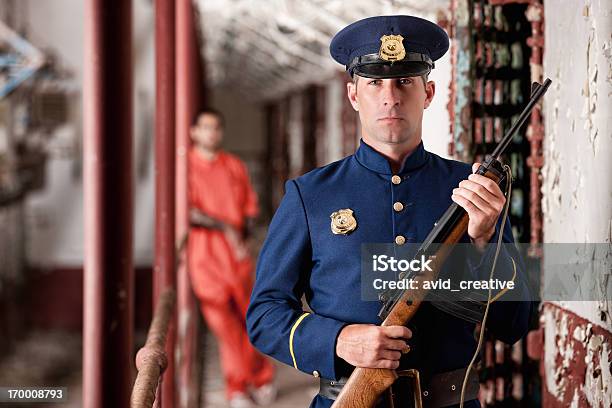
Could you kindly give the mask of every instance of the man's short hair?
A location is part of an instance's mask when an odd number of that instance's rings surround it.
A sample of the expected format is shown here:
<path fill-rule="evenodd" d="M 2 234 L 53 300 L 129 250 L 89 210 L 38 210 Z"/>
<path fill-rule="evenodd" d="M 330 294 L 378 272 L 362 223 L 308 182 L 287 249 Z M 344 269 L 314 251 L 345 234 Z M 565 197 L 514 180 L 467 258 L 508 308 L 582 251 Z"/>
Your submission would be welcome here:
<path fill-rule="evenodd" d="M 196 126 L 200 117 L 203 115 L 207 114 L 215 116 L 219 120 L 219 124 L 223 127 L 225 126 L 225 120 L 224 116 L 219 110 L 212 108 L 206 108 L 201 111 L 197 113 L 196 114 L 192 122 L 192 126 Z"/>

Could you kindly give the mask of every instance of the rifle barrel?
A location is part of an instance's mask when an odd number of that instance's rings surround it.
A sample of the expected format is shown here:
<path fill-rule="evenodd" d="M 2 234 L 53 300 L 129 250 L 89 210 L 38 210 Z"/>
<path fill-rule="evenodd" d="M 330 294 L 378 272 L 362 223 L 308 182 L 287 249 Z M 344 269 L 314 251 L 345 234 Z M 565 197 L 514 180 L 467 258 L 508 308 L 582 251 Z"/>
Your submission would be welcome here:
<path fill-rule="evenodd" d="M 552 82 L 548 77 L 542 85 L 535 83 L 532 88 L 532 95 L 527 105 L 521 113 L 519 118 L 508 131 L 502 139 L 491 155 L 498 160 L 509 144 L 517 130 L 522 126 L 539 100 L 546 92 Z"/>

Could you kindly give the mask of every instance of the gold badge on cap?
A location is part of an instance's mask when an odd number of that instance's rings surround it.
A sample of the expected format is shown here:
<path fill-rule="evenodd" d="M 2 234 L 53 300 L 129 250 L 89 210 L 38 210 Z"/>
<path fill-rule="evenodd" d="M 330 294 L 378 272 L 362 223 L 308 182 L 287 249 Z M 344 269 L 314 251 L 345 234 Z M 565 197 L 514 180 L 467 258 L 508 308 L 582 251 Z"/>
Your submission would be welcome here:
<path fill-rule="evenodd" d="M 381 46 L 379 52 L 379 57 L 386 61 L 395 61 L 402 60 L 406 56 L 406 52 L 403 43 L 403 37 L 400 35 L 384 35 L 380 38 L 381 42 Z"/>
<path fill-rule="evenodd" d="M 353 214 L 353 210 L 349 209 L 341 209 L 330 214 L 331 222 L 331 229 L 334 234 L 341 234 L 346 235 L 353 231 L 357 226 L 357 222 Z"/>

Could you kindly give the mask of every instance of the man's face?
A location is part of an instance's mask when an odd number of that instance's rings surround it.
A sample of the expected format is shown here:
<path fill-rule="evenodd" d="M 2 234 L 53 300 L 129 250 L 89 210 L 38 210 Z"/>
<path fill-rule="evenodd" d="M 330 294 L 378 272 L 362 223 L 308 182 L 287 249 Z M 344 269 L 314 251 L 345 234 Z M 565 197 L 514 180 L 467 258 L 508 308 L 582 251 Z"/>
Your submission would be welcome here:
<path fill-rule="evenodd" d="M 219 148 L 223 138 L 223 127 L 220 119 L 216 114 L 204 113 L 199 116 L 196 125 L 192 126 L 190 130 L 190 134 L 193 141 L 202 148 L 209 150 L 215 150 Z"/>
<path fill-rule="evenodd" d="M 426 85 L 421 77 L 414 77 L 379 79 L 359 77 L 357 83 L 347 83 L 348 98 L 352 105 L 359 113 L 364 139 L 373 139 L 381 143 L 392 144 L 401 144 L 416 139 L 420 141 L 423 112 L 429 105 L 435 92 L 435 84 L 430 80 Z"/>

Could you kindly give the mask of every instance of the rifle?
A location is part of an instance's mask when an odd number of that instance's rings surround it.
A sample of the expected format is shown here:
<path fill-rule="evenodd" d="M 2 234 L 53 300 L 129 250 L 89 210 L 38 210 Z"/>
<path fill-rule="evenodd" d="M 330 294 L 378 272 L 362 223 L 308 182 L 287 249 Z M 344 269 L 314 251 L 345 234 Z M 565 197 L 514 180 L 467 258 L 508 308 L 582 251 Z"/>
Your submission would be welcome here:
<path fill-rule="evenodd" d="M 415 254 L 414 259 L 420 259 L 422 255 L 430 259 L 431 270 L 422 272 L 413 279 L 418 282 L 417 289 L 408 289 L 400 291 L 391 296 L 381 299 L 384 303 L 379 315 L 383 321 L 382 326 L 406 325 L 416 313 L 429 290 L 423 288 L 422 281 L 435 281 L 442 266 L 451 251 L 451 245 L 457 243 L 467 231 L 469 219 L 466 210 L 453 202 L 437 222 Z M 392 385 L 399 376 L 396 370 L 356 367 L 352 373 L 331 408 L 372 408 L 384 391 Z M 536 104 L 545 93 L 552 82 L 549 78 L 543 84 L 533 83 L 530 99 L 518 119 L 504 136 L 491 155 L 487 156 L 483 164 L 481 164 L 476 173 L 491 179 L 501 186 L 503 182 L 508 182 L 500 158 L 515 134 L 528 118 Z M 415 407 L 421 407 L 419 375 L 418 370 L 407 370 L 407 375 L 413 378 L 415 385 Z"/>

